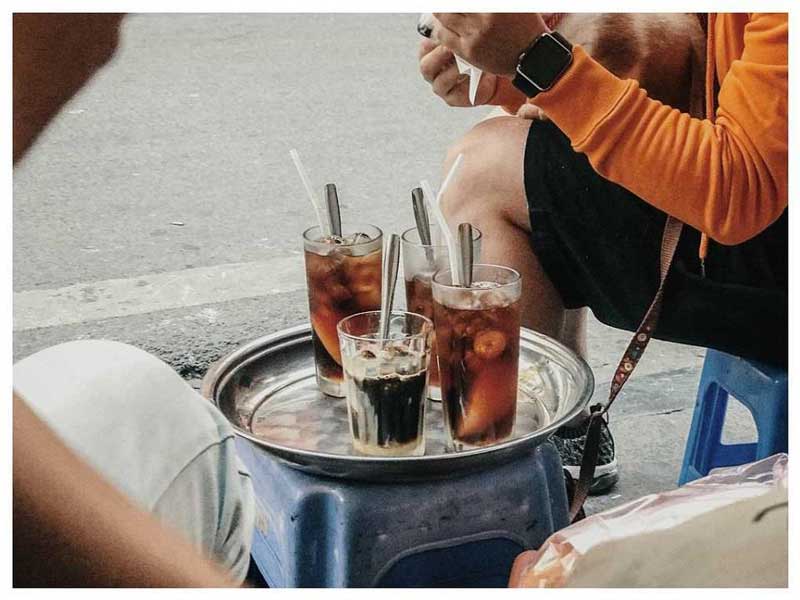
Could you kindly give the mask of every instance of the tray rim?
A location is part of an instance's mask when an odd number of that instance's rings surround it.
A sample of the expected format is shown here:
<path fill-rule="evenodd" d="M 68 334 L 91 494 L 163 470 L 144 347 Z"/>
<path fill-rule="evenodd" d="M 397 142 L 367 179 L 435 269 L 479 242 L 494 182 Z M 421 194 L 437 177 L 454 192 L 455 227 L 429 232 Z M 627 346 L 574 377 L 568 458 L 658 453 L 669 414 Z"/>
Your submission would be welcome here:
<path fill-rule="evenodd" d="M 582 396 L 569 412 L 554 420 L 544 427 L 520 437 L 483 447 L 459 452 L 418 456 L 387 457 L 333 454 L 292 447 L 265 440 L 240 427 L 224 415 L 236 435 L 262 448 L 294 467 L 302 470 L 339 478 L 375 480 L 397 479 L 402 476 L 407 479 L 429 478 L 426 474 L 453 474 L 465 470 L 477 470 L 504 457 L 511 456 L 544 442 L 557 429 L 577 416 L 589 403 L 593 395 L 595 383 L 593 372 L 584 359 L 556 340 L 522 326 L 520 338 L 550 347 L 555 353 L 577 363 L 586 378 L 587 384 Z M 202 380 L 200 394 L 221 411 L 216 393 L 235 371 L 256 353 L 302 337 L 311 337 L 311 323 L 302 323 L 252 340 L 235 349 L 211 364 Z"/>

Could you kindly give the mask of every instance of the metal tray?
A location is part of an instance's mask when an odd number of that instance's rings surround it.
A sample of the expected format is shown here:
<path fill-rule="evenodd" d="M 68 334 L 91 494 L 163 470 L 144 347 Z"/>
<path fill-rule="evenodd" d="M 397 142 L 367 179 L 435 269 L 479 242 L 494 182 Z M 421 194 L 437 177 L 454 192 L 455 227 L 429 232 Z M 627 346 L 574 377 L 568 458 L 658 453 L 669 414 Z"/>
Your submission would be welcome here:
<path fill-rule="evenodd" d="M 509 439 L 497 444 L 458 453 L 445 451 L 441 403 L 430 401 L 426 418 L 426 455 L 417 457 L 369 457 L 354 454 L 350 442 L 345 400 L 324 395 L 316 388 L 310 326 L 305 324 L 257 339 L 239 348 L 212 365 L 202 381 L 202 394 L 221 409 L 239 435 L 299 469 L 321 475 L 374 481 L 419 480 L 453 475 L 488 467 L 527 452 L 547 439 L 554 430 L 571 419 L 587 406 L 593 392 L 594 378 L 588 365 L 567 348 L 550 338 L 525 329 L 521 332 L 518 406 L 514 431 Z"/>

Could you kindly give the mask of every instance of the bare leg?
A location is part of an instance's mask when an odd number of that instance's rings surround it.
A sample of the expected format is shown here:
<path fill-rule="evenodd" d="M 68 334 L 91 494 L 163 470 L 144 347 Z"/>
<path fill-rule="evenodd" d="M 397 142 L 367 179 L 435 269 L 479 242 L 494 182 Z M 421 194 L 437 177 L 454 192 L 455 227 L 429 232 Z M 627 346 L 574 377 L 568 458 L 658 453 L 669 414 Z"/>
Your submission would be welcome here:
<path fill-rule="evenodd" d="M 40 419 L 74 452 L 101 476 L 134 504 L 151 513 L 206 555 L 225 567 L 233 580 L 242 581 L 247 573 L 255 517 L 255 503 L 251 480 L 236 453 L 232 429 L 223 415 L 203 399 L 166 364 L 146 352 L 119 342 L 80 340 L 49 347 L 23 359 L 14 365 L 14 387 Z M 107 526 L 124 511 L 109 500 L 100 504 L 109 511 L 100 513 Z M 127 574 L 119 573 L 120 580 L 145 582 L 146 571 L 132 564 Z M 124 547 L 124 537 L 115 548 Z"/>
<path fill-rule="evenodd" d="M 456 224 L 469 221 L 483 232 L 481 261 L 512 267 L 521 273 L 523 279 L 522 316 L 523 325 L 557 339 L 581 354 L 585 354 L 585 328 L 582 324 L 582 311 L 566 311 L 559 294 L 543 270 L 530 245 L 530 224 L 523 180 L 523 157 L 530 121 L 513 117 L 498 117 L 481 122 L 450 148 L 445 166 L 446 170 L 459 153 L 464 153 L 464 166 L 443 200 L 443 209 L 449 222 Z"/>
<path fill-rule="evenodd" d="M 566 310 L 565 315 L 564 324 L 560 341 L 572 349 L 581 357 L 587 358 L 587 344 L 586 339 L 587 313 L 588 309 L 584 307 L 576 309 Z"/>

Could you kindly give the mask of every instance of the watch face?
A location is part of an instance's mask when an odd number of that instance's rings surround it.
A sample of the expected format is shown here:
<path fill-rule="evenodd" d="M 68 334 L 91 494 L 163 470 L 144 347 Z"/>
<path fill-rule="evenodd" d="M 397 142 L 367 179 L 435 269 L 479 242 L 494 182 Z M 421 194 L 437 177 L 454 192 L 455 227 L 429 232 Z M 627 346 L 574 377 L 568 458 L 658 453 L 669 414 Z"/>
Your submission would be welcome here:
<path fill-rule="evenodd" d="M 542 89 L 547 89 L 570 62 L 571 58 L 570 51 L 550 35 L 543 35 L 537 42 L 531 52 L 526 53 L 520 66 L 526 76 Z"/>

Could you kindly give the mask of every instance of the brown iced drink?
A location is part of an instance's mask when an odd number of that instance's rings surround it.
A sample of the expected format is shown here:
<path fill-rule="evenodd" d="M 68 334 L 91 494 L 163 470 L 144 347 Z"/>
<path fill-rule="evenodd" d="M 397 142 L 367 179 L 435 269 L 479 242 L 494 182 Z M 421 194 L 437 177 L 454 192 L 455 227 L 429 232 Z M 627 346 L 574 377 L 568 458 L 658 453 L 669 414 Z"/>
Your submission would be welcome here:
<path fill-rule="evenodd" d="M 444 244 L 421 244 L 419 233 L 415 227 L 405 231 L 402 236 L 402 249 L 407 307 L 408 311 L 433 319 L 433 299 L 431 281 L 435 271 L 448 268 L 449 260 L 447 248 Z M 431 399 L 440 400 L 440 376 L 436 348 L 436 338 L 434 333 L 432 340 L 429 374 L 429 392 Z M 473 256 L 480 256 L 481 232 L 475 227 L 473 243 Z M 439 239 L 438 227 L 434 225 L 431 227 L 433 239 Z"/>
<path fill-rule="evenodd" d="M 420 314 L 432 320 L 433 318 L 433 301 L 431 283 L 430 279 L 420 275 L 405 281 L 405 285 L 407 305 L 409 312 Z M 440 380 L 439 369 L 436 351 L 436 340 L 435 333 L 432 337 L 431 348 L 431 359 L 429 369 L 429 386 L 440 386 Z"/>
<path fill-rule="evenodd" d="M 320 232 L 316 227 L 305 232 L 305 258 L 309 303 L 309 309 L 318 382 L 321 391 L 329 395 L 343 397 L 341 355 L 337 330 L 337 325 L 340 320 L 355 313 L 379 309 L 381 301 L 381 286 L 382 234 L 376 227 L 365 227 L 364 232 L 333 239 L 329 238 L 313 237 Z"/>
<path fill-rule="evenodd" d="M 469 289 L 453 287 L 441 289 L 434 283 L 434 319 L 439 355 L 440 379 L 444 415 L 450 441 L 456 450 L 495 443 L 511 436 L 515 421 L 518 378 L 520 319 L 519 280 L 517 274 L 516 285 L 510 289 L 497 281 L 479 281 Z M 488 267 L 477 264 L 475 269 Z"/>

